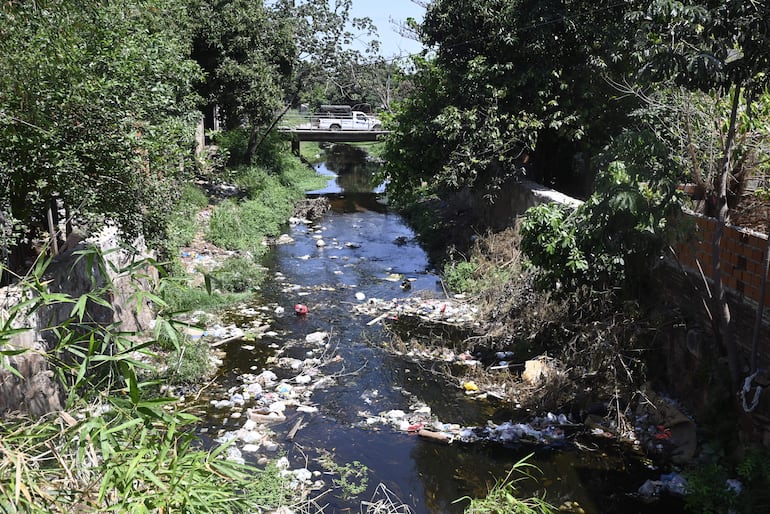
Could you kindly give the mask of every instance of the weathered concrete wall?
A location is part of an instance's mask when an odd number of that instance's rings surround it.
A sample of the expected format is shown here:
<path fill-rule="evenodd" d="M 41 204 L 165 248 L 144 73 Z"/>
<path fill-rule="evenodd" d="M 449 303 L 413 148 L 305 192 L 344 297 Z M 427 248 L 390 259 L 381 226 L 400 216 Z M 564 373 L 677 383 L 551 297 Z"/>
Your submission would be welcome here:
<path fill-rule="evenodd" d="M 488 227 L 493 230 L 501 230 L 515 224 L 517 217 L 521 216 L 528 208 L 541 204 L 554 202 L 576 207 L 582 204 L 583 202 L 530 180 L 523 180 L 511 179 L 502 185 L 499 193 L 492 204 L 482 193 L 474 190 L 464 190 L 456 194 L 451 203 L 459 206 L 459 209 L 473 212 L 480 226 Z"/>
<path fill-rule="evenodd" d="M 3 344 L 3 349 L 26 349 L 26 352 L 15 356 L 3 357 L 3 365 L 0 369 L 0 415 L 14 410 L 27 413 L 35 417 L 61 409 L 63 400 L 60 387 L 54 379 L 53 371 L 49 369 L 48 362 L 44 354 L 48 347 L 37 331 L 31 328 L 37 326 L 37 316 L 33 314 L 18 313 L 11 321 L 11 306 L 19 304 L 22 300 L 22 292 L 12 286 L 0 288 L 0 323 L 4 326 L 8 323 L 12 329 L 30 329 L 24 332 L 16 334 Z M 23 378 L 18 377 L 8 370 L 14 368 Z"/>
<path fill-rule="evenodd" d="M 140 279 L 120 271 L 145 257 L 146 253 L 119 249 L 117 233 L 114 229 L 105 231 L 87 243 L 78 243 L 55 258 L 46 273 L 49 291 L 66 293 L 74 299 L 93 291 L 94 284 L 101 285 L 112 279 L 114 295 L 106 299 L 113 305 L 112 310 L 90 302 L 85 321 L 104 324 L 119 322 L 123 331 L 141 331 L 148 328 L 153 318 L 152 310 L 146 304 L 141 310 L 137 310 L 134 295 L 138 288 L 149 288 L 157 276 L 153 268 L 143 268 L 147 278 Z M 6 366 L 0 369 L 0 414 L 19 411 L 35 416 L 62 409 L 62 389 L 56 380 L 44 353 L 55 346 L 54 334 L 44 329 L 58 324 L 69 318 L 72 308 L 71 302 L 39 309 L 24 316 L 17 316 L 12 328 L 27 329 L 24 333 L 14 335 L 4 348 L 27 349 L 25 353 L 6 359 Z M 6 320 L 10 307 L 19 303 L 22 292 L 11 286 L 0 290 L 0 321 Z M 75 253 L 79 250 L 85 249 L 90 244 L 102 249 L 105 261 L 101 264 Z M 10 365 L 25 378 L 19 378 L 6 369 Z"/>

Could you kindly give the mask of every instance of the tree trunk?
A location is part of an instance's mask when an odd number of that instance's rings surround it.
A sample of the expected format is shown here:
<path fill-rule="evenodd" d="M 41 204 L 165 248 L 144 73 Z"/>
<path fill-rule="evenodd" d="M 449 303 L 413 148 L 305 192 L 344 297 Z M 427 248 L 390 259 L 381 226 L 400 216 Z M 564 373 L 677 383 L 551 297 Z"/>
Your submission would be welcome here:
<path fill-rule="evenodd" d="M 718 318 L 719 333 L 715 335 L 727 352 L 728 364 L 733 391 L 737 391 L 740 371 L 738 349 L 737 344 L 733 337 L 731 314 L 724 286 L 722 282 L 721 263 L 721 240 L 729 217 L 728 194 L 728 182 L 731 176 L 732 156 L 735 139 L 735 129 L 741 90 L 741 86 L 736 84 L 731 108 L 730 121 L 725 143 L 719 184 L 717 204 L 718 208 L 717 217 L 717 225 L 712 244 L 713 277 L 716 303 L 714 310 Z"/>

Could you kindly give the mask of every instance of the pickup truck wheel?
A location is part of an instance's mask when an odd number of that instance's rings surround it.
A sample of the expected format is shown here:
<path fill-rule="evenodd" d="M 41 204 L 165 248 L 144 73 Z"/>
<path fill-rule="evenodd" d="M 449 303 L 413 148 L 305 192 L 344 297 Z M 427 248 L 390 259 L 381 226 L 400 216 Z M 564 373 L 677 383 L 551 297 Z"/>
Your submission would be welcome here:
<path fill-rule="evenodd" d="M 341 126 L 338 124 L 333 124 L 329 127 L 331 131 L 339 131 L 341 130 Z"/>

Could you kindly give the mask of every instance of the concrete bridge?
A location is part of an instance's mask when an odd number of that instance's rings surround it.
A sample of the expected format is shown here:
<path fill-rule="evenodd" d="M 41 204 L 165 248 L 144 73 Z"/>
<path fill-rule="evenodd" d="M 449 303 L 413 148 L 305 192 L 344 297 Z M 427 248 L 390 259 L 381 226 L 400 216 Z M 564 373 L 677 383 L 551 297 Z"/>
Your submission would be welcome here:
<path fill-rule="evenodd" d="M 380 130 L 324 130 L 308 128 L 278 128 L 279 132 L 290 136 L 292 144 L 292 152 L 299 156 L 300 150 L 300 143 L 303 141 L 344 143 L 347 142 L 371 142 L 379 140 L 381 136 L 387 135 L 390 131 Z"/>

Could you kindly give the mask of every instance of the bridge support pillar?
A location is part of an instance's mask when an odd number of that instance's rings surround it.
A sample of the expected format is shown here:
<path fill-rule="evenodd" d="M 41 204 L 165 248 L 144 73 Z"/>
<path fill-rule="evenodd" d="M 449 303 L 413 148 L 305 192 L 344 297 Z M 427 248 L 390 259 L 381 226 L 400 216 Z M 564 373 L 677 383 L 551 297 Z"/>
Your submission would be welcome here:
<path fill-rule="evenodd" d="M 300 142 L 299 138 L 294 137 L 296 138 L 292 138 L 291 143 L 291 150 L 294 155 L 299 156 L 300 156 Z"/>

